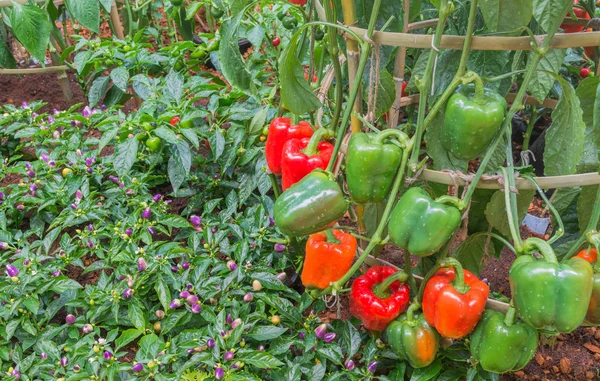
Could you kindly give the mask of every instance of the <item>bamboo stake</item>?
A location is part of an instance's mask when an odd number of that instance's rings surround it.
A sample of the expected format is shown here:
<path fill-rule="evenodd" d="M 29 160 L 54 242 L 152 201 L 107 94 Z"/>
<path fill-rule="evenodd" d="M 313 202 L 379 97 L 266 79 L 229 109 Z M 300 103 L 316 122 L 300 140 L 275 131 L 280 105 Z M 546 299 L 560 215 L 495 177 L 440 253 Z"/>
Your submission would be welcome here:
<path fill-rule="evenodd" d="M 64 72 L 69 69 L 65 64 L 60 66 L 51 66 L 43 68 L 37 68 L 15 69 L 0 69 L 0 75 L 25 75 L 32 74 L 53 73 L 57 73 Z"/>
<path fill-rule="evenodd" d="M 110 15 L 111 20 L 113 23 L 115 30 L 116 37 L 121 40 L 125 39 L 124 38 L 124 29 L 118 13 L 117 6 L 115 1 L 114 0 L 111 8 Z"/>

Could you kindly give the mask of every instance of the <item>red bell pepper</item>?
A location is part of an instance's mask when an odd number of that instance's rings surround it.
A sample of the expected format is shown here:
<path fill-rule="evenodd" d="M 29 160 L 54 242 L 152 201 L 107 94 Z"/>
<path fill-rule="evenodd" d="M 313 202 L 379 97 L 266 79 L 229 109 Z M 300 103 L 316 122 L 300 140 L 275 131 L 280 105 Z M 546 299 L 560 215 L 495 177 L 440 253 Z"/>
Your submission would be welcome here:
<path fill-rule="evenodd" d="M 454 339 L 462 338 L 472 331 L 479 321 L 485 308 L 489 292 L 488 286 L 467 270 L 463 270 L 459 262 L 453 259 L 446 259 L 446 265 L 454 268 L 443 268 L 438 271 L 427 281 L 424 291 L 422 302 L 422 308 L 426 321 L 435 328 L 442 336 Z"/>
<path fill-rule="evenodd" d="M 282 177 L 282 187 L 284 191 L 299 181 L 315 169 L 326 169 L 333 153 L 334 147 L 331 143 L 325 142 L 320 142 L 321 138 L 327 136 L 333 136 L 332 132 L 324 128 L 320 128 L 311 138 L 294 139 L 288 140 L 284 145 L 281 161 Z"/>
<path fill-rule="evenodd" d="M 291 120 L 288 118 L 279 117 L 272 120 L 270 125 L 266 142 L 265 151 L 267 163 L 271 172 L 277 175 L 281 175 L 281 159 L 284 145 L 288 140 L 296 138 L 310 138 L 313 134 L 313 130 L 309 123 L 303 121 L 296 125 L 291 125 Z"/>
<path fill-rule="evenodd" d="M 376 266 L 371 268 L 363 275 L 356 278 L 352 285 L 350 299 L 350 311 L 356 318 L 360 319 L 365 327 L 370 330 L 379 331 L 384 331 L 390 322 L 391 322 L 407 309 L 410 298 L 410 294 L 408 286 L 402 283 L 407 280 L 407 274 L 402 271 L 398 271 L 392 267 L 386 266 Z"/>

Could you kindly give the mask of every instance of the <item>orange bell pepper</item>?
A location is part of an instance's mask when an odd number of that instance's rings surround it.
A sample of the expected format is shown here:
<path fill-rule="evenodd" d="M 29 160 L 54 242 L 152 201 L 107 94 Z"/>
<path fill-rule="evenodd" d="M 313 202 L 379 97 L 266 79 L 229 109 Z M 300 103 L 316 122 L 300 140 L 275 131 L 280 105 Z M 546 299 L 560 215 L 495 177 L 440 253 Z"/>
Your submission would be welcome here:
<path fill-rule="evenodd" d="M 329 287 L 330 283 L 341 279 L 351 267 L 354 259 L 357 247 L 357 243 L 356 238 L 351 235 L 340 230 L 332 230 L 311 235 L 306 244 L 306 256 L 301 276 L 302 284 L 308 288 L 324 289 Z"/>

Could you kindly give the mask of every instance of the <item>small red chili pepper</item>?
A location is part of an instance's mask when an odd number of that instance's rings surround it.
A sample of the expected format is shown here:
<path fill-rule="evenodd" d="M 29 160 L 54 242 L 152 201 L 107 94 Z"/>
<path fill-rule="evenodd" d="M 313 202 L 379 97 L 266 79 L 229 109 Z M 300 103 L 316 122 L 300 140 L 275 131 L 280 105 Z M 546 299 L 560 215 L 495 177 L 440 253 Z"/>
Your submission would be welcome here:
<path fill-rule="evenodd" d="M 385 330 L 388 325 L 392 321 L 407 309 L 410 298 L 409 287 L 402 283 L 407 280 L 407 274 L 392 267 L 386 266 L 376 266 L 371 268 L 363 275 L 358 277 L 353 283 L 350 298 L 350 311 L 356 318 L 360 319 L 365 327 L 370 330 L 381 331 Z"/>
<path fill-rule="evenodd" d="M 591 70 L 588 68 L 582 68 L 580 71 L 580 75 L 582 78 L 586 78 L 591 74 Z"/>
<path fill-rule="evenodd" d="M 272 41 L 273 46 L 276 47 L 280 45 L 281 41 L 280 37 L 275 37 Z"/>
<path fill-rule="evenodd" d="M 176 126 L 180 121 L 181 120 L 180 117 L 176 116 L 174 117 L 170 120 L 170 124 L 173 126 Z"/>

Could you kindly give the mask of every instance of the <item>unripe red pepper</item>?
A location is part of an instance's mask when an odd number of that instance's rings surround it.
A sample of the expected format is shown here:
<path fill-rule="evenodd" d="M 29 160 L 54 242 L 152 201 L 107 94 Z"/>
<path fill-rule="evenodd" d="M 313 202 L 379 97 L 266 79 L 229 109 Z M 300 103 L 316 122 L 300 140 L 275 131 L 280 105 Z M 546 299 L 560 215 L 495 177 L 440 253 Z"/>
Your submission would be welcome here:
<path fill-rule="evenodd" d="M 291 120 L 288 118 L 274 118 L 269 127 L 265 149 L 266 158 L 268 166 L 272 173 L 277 175 L 281 175 L 281 158 L 284 144 L 290 139 L 301 138 L 310 138 L 313 134 L 313 130 L 309 124 L 303 121 L 296 125 L 291 125 Z"/>
<path fill-rule="evenodd" d="M 330 283 L 337 281 L 342 278 L 351 267 L 354 259 L 357 247 L 357 240 L 351 234 L 338 230 L 329 230 L 324 232 L 311 235 L 306 244 L 306 255 L 301 275 L 301 279 L 304 286 L 310 288 L 324 289 L 329 287 Z"/>
<path fill-rule="evenodd" d="M 585 320 L 586 324 L 596 326 L 600 325 L 600 273 L 597 266 L 594 266 L 594 270 L 593 287 L 589 305 Z M 596 264 L 598 259 L 597 249 L 591 248 L 589 249 L 582 250 L 574 257 L 583 259 L 591 264 Z"/>
<path fill-rule="evenodd" d="M 392 321 L 407 309 L 410 298 L 410 294 L 408 286 L 402 283 L 407 280 L 407 274 L 392 267 L 386 266 L 376 266 L 371 268 L 363 275 L 358 277 L 353 283 L 350 298 L 350 311 L 356 318 L 360 319 L 365 327 L 370 330 L 381 331 L 385 330 L 388 325 Z"/>
<path fill-rule="evenodd" d="M 468 270 L 463 270 L 459 262 L 453 259 L 446 259 L 444 266 L 450 266 L 454 268 L 443 268 L 439 270 L 427 281 L 424 291 L 422 302 L 422 308 L 426 321 L 435 328 L 442 336 L 454 339 L 458 339 L 464 337 L 474 329 L 483 314 L 489 293 L 489 287 Z"/>
<path fill-rule="evenodd" d="M 333 153 L 334 147 L 331 143 L 320 141 L 322 137 L 329 136 L 333 136 L 333 133 L 329 130 L 321 128 L 310 138 L 294 139 L 289 140 L 284 144 L 281 161 L 282 175 L 282 187 L 284 191 L 299 181 L 315 169 L 326 169 Z"/>

